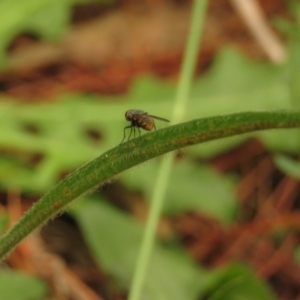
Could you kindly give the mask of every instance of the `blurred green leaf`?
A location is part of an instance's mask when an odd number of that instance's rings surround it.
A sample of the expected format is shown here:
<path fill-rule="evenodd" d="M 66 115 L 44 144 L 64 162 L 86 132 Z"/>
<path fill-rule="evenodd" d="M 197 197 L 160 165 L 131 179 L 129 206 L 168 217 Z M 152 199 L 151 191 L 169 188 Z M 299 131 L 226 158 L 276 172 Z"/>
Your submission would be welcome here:
<path fill-rule="evenodd" d="M 287 7 L 292 15 L 293 15 L 293 19 L 292 21 L 288 20 L 285 18 L 275 18 L 273 22 L 274 25 L 285 34 L 297 40 L 300 36 L 299 32 L 300 26 L 300 6 L 298 1 L 290 0 L 291 1 L 287 1 Z"/>
<path fill-rule="evenodd" d="M 0 299 L 11 300 L 24 300 L 41 299 L 42 297 L 46 297 L 48 290 L 46 284 L 41 280 L 20 272 L 13 271 L 1 269 L 0 274 Z"/>
<path fill-rule="evenodd" d="M 65 31 L 69 23 L 71 15 L 71 10 L 74 4 L 79 3 L 86 3 L 93 0 L 21 0 L 23 1 L 15 0 L 2 0 L 0 3 L 0 34 L 1 38 L 0 43 L 0 66 L 3 66 L 5 62 L 5 52 L 9 44 L 14 37 L 21 33 L 27 32 L 36 34 L 45 39 L 58 40 Z M 104 4 L 112 3 L 114 1 L 104 0 L 102 1 L 98 1 Z"/>
<path fill-rule="evenodd" d="M 65 95 L 53 103 L 24 105 L 5 98 L 0 101 L 0 148 L 8 150 L 16 150 L 16 166 L 13 174 L 0 167 L 0 178 L 6 177 L 6 183 L 10 179 L 21 184 L 20 188 L 31 189 L 36 185 L 36 190 L 43 191 L 57 181 L 60 172 L 73 169 L 120 143 L 123 137 L 123 129 L 127 124 L 123 114 L 129 109 L 141 109 L 153 114 L 166 118 L 170 118 L 170 110 L 175 91 L 175 86 L 150 77 L 137 79 L 128 95 L 124 96 L 98 97 L 90 95 Z M 275 67 L 271 65 L 254 63 L 249 61 L 233 51 L 227 50 L 219 54 L 215 64 L 205 76 L 194 83 L 191 93 L 190 105 L 185 120 L 201 117 L 240 111 L 291 108 L 289 96 L 289 84 L 285 78 L 286 72 L 285 67 Z M 198 157 L 211 157 L 236 146 L 251 136 L 258 136 L 266 146 L 274 150 L 298 153 L 300 147 L 299 130 L 276 130 L 229 138 L 211 142 L 185 149 L 185 153 Z M 17 162 L 24 153 L 28 155 L 42 157 L 33 167 L 30 159 L 18 166 Z M 93 139 L 88 132 L 93 132 L 99 135 L 100 139 Z M 157 128 L 168 126 L 164 123 L 157 121 Z M 35 133 L 27 130 L 28 126 L 36 129 Z M 22 179 L 13 179 L 19 173 Z M 33 173 L 26 178 L 23 173 Z"/>
<path fill-rule="evenodd" d="M 280 155 L 278 154 L 274 156 L 274 161 L 276 165 L 280 170 L 288 175 L 297 179 L 300 179 L 300 162 L 293 159 L 285 155 Z"/>
<path fill-rule="evenodd" d="M 214 300 L 255 299 L 260 300 L 276 299 L 271 289 L 246 266 L 238 264 L 233 264 L 226 267 L 212 271 L 204 271 L 194 264 L 179 247 L 163 246 L 156 242 L 149 267 L 145 287 L 143 293 L 143 299 L 198 299 L 205 294 L 205 299 Z M 86 240 L 94 256 L 99 263 L 110 275 L 114 277 L 119 286 L 125 290 L 129 287 L 144 227 L 128 215 L 115 209 L 103 201 L 101 202 L 86 199 L 71 206 L 71 210 L 74 214 L 84 234 Z"/>
<path fill-rule="evenodd" d="M 24 21 L 24 27 L 23 31 L 35 33 L 39 36 L 49 40 L 55 40 L 59 39 L 66 29 L 69 23 L 71 17 L 71 13 L 70 9 L 72 4 L 77 1 L 66 0 L 58 1 L 51 0 L 46 7 L 38 11 L 30 18 Z"/>
<path fill-rule="evenodd" d="M 128 289 L 133 273 L 143 233 L 143 226 L 129 216 L 118 211 L 104 202 L 90 201 L 86 198 L 85 201 L 81 201 L 72 206 L 72 210 L 83 231 L 86 240 L 99 264 L 109 272 L 124 289 Z M 196 299 L 200 293 L 205 287 L 210 279 L 209 272 L 200 269 L 196 264 L 191 261 L 185 253 L 178 248 L 170 248 L 156 243 L 154 249 L 148 271 L 145 287 L 143 291 L 143 299 L 159 299 L 163 300 L 167 299 L 180 300 Z"/>
<path fill-rule="evenodd" d="M 205 299 L 210 300 L 268 300 L 272 300 L 276 299 L 276 297 L 271 290 L 270 287 L 254 274 L 252 270 L 246 266 L 238 264 L 233 264 L 221 269 L 216 271 L 214 280 L 215 280 L 210 288 L 210 292 L 208 294 Z"/>
<path fill-rule="evenodd" d="M 169 214 L 177 214 L 186 211 L 199 211 L 217 218 L 222 221 L 231 221 L 237 208 L 237 202 L 234 193 L 234 181 L 227 177 L 218 173 L 210 167 L 206 165 L 198 165 L 184 160 L 174 163 L 166 194 L 166 202 L 164 208 L 164 213 Z M 156 160 L 155 162 L 144 164 L 126 172 L 121 175 L 122 180 L 126 182 L 126 185 L 138 190 L 141 189 L 150 200 L 157 173 L 158 165 Z"/>
<path fill-rule="evenodd" d="M 72 1 L 66 0 L 42 0 L 38 1 L 34 0 L 25 0 L 21 1 L 15 0 L 2 0 L 0 3 L 0 16 L 1 20 L 0 29 L 1 40 L 0 45 L 0 64 L 3 64 L 5 60 L 5 50 L 12 39 L 18 34 L 28 30 L 43 35 L 45 32 L 45 37 L 50 37 L 49 32 L 55 33 L 56 37 L 64 31 L 65 17 L 61 10 L 65 10 L 68 5 L 69 7 Z M 49 9 L 49 14 L 46 13 Z M 54 10 L 57 15 L 54 15 Z"/>

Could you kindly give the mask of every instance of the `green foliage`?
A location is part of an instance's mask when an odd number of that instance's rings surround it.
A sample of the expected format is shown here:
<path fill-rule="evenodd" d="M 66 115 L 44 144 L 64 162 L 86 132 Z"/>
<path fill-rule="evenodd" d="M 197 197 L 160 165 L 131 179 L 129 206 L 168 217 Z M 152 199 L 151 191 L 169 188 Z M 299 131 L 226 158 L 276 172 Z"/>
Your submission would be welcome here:
<path fill-rule="evenodd" d="M 5 51 L 13 38 L 17 35 L 21 33 L 27 32 L 35 34 L 45 39 L 56 40 L 61 37 L 62 33 L 64 33 L 69 23 L 71 14 L 71 9 L 74 4 L 87 2 L 90 0 L 21 0 L 23 1 L 15 0 L 2 0 L 0 3 L 0 17 L 1 21 L 0 26 L 0 34 L 1 38 L 0 43 L 0 66 L 5 65 Z M 104 0 L 103 3 L 109 3 L 112 1 Z"/>
<path fill-rule="evenodd" d="M 2 129 L 0 133 L 1 149 L 8 150 L 0 159 L 0 178 L 2 186 L 11 188 L 15 187 L 24 189 L 28 191 L 41 192 L 53 185 L 62 171 L 73 169 L 79 165 L 95 157 L 105 150 L 119 144 L 123 136 L 123 129 L 126 124 L 123 113 L 130 108 L 138 108 L 166 118 L 170 118 L 170 108 L 175 91 L 175 87 L 152 78 L 140 78 L 133 86 L 130 93 L 124 97 L 102 97 L 101 102 L 97 97 L 85 95 L 74 95 L 66 96 L 55 103 L 36 105 L 23 105 L 7 99 L 0 102 L 0 124 Z M 186 119 L 234 111 L 290 108 L 288 88 L 288 84 L 284 79 L 286 68 L 251 63 L 236 53 L 228 50 L 221 53 L 214 66 L 204 77 L 193 84 L 190 105 L 187 111 Z M 233 183 L 230 179 L 223 178 L 206 166 L 194 166 L 186 162 L 176 164 L 171 180 L 170 188 L 167 192 L 168 201 L 165 206 L 165 213 L 177 213 L 188 210 L 201 210 L 223 221 L 232 219 L 235 210 L 234 197 L 231 191 Z M 152 181 L 155 176 L 156 160 L 142 165 L 121 178 L 129 187 L 141 190 L 148 200 L 151 193 Z M 299 148 L 298 130 L 281 131 L 250 134 L 257 136 L 270 148 L 297 152 Z M 113 256 L 109 257 L 107 253 L 115 256 L 123 262 L 123 250 L 116 241 L 108 243 L 106 253 L 95 254 L 101 263 L 107 266 L 108 272 L 116 276 L 123 286 L 130 281 L 133 265 L 126 265 L 126 269 L 119 271 L 112 266 Z M 212 156 L 234 146 L 244 140 L 247 135 L 213 142 L 184 150 L 184 154 L 196 156 Z M 193 268 L 184 260 L 181 264 L 186 265 L 188 278 L 176 293 L 186 299 L 191 299 L 204 288 L 191 281 L 188 294 L 184 294 Z M 101 214 L 109 214 L 105 217 L 100 215 L 92 219 L 110 219 L 111 211 L 123 216 L 128 224 L 132 223 L 126 216 L 111 209 L 105 209 Z M 116 228 L 107 226 L 101 227 L 95 226 L 103 235 L 114 236 Z M 161 286 L 156 281 L 154 285 L 146 288 L 147 293 L 153 295 L 160 291 Z M 99 241 L 103 244 L 102 237 L 90 234 L 89 241 L 93 246 Z M 91 130 L 100 134 L 101 140 L 94 140 L 88 135 Z M 131 236 L 130 226 L 123 226 L 123 236 Z M 41 158 L 32 167 L 32 155 L 40 154 Z M 172 262 L 165 269 L 173 271 Z M 166 124 L 157 122 L 157 128 L 162 127 Z M 215 186 L 208 191 L 207 186 Z M 173 250 L 168 250 L 173 258 Z M 173 293 L 166 288 L 166 293 Z M 166 279 L 171 276 L 167 272 Z M 95 214 L 100 211 L 95 208 Z M 133 242 L 136 247 L 138 242 Z M 203 277 L 199 272 L 199 278 Z"/>
<path fill-rule="evenodd" d="M 208 294 L 205 299 L 210 300 L 250 300 L 254 299 L 259 300 L 272 300 L 276 298 L 270 288 L 260 279 L 246 266 L 238 264 L 233 264 L 227 267 L 216 271 L 215 275 L 213 278 L 211 285 L 208 289 L 209 290 Z"/>
<path fill-rule="evenodd" d="M 85 201 L 78 202 L 72 209 L 82 229 L 86 240 L 99 264 L 107 270 L 115 279 L 118 285 L 126 289 L 131 281 L 143 233 L 143 229 L 142 225 L 132 218 L 114 209 L 103 201 L 98 202 L 85 199 Z M 198 299 L 199 292 L 203 289 L 209 277 L 209 272 L 202 270 L 178 247 L 168 247 L 157 242 L 152 255 L 151 264 L 148 271 L 145 287 L 143 291 L 143 299 L 179 299 Z"/>
<path fill-rule="evenodd" d="M 46 284 L 42 281 L 38 279 L 23 273 L 19 272 L 1 269 L 0 274 L 0 299 L 15 300 L 24 300 L 41 299 L 47 296 L 48 290 Z"/>
<path fill-rule="evenodd" d="M 234 182 L 233 178 L 227 178 L 219 174 L 209 166 L 202 164 L 197 164 L 184 160 L 174 164 L 166 194 L 166 199 L 164 207 L 164 213 L 173 215 L 181 213 L 185 211 L 200 211 L 222 221 L 227 221 L 232 220 L 237 207 L 237 202 L 234 193 Z M 158 161 L 141 165 L 122 174 L 121 178 L 130 188 L 143 191 L 147 199 L 151 198 L 153 188 L 157 173 Z"/>
<path fill-rule="evenodd" d="M 5 99 L 0 102 L 0 146 L 4 153 L 0 158 L 0 181 L 2 186 L 10 188 L 16 187 L 26 191 L 41 192 L 47 189 L 57 181 L 61 172 L 72 169 L 85 162 L 90 160 L 105 150 L 119 144 L 123 137 L 124 113 L 128 108 L 138 108 L 169 119 L 175 88 L 170 84 L 166 84 L 152 78 L 141 78 L 136 83 L 127 97 L 97 97 L 82 95 L 70 95 L 55 103 L 39 105 L 21 105 Z M 291 102 L 291 94 L 297 99 L 297 64 L 291 61 L 289 66 L 277 67 L 266 64 L 254 64 L 233 51 L 227 50 L 220 53 L 214 65 L 204 77 L 194 83 L 190 96 L 190 106 L 187 110 L 186 120 L 219 114 L 249 110 L 282 109 L 297 107 L 296 101 Z M 275 299 L 267 286 L 253 275 L 247 268 L 240 266 L 230 266 L 226 269 L 212 273 L 200 269 L 191 262 L 180 248 L 163 245 L 157 242 L 155 248 L 144 291 L 145 299 L 195 299 L 200 295 L 206 294 L 207 299 Z M 114 276 L 119 285 L 127 289 L 132 276 L 137 251 L 143 231 L 142 226 L 124 214 L 103 203 L 84 201 L 74 209 L 75 215 L 98 262 Z M 233 183 L 230 179 L 223 178 L 204 165 L 196 166 L 183 162 L 177 164 L 172 175 L 170 188 L 167 192 L 168 201 L 165 206 L 165 212 L 170 214 L 188 210 L 201 210 L 221 220 L 231 220 L 235 209 L 234 198 L 231 192 Z M 4 51 L 12 38 L 20 32 L 29 31 L 48 39 L 58 39 L 68 25 L 70 8 L 77 0 L 60 1 L 46 0 L 41 1 L 25 0 L 21 2 L 4 0 L 0 4 L 1 25 L 0 62 L 4 60 Z M 258 137 L 271 149 L 282 150 L 297 153 L 300 145 L 299 130 L 283 131 L 250 134 Z M 142 190 L 147 199 L 150 195 L 155 177 L 156 161 L 138 167 L 136 171 L 131 171 L 122 179 L 129 187 Z M 241 136 L 213 142 L 185 150 L 186 155 L 209 157 L 233 147 L 248 137 Z M 63 196 L 76 190 L 78 181 L 75 180 L 64 192 Z M 46 220 L 48 212 L 45 208 L 40 215 L 41 220 L 35 221 L 39 225 Z M 99 133 L 101 140 L 93 140 L 88 133 L 92 130 Z M 42 157 L 32 165 L 34 155 Z M 295 44 L 293 51 L 297 54 L 299 44 Z M 296 59 L 297 55 L 292 55 L 292 60 Z"/>
<path fill-rule="evenodd" d="M 231 265 L 225 268 L 209 271 L 204 270 L 195 265 L 178 246 L 168 245 L 156 242 L 146 280 L 146 284 L 143 293 L 143 299 L 187 299 L 198 299 L 203 296 L 210 300 L 256 299 L 266 300 L 275 298 L 268 286 L 253 274 L 250 269 L 242 265 Z M 132 218 L 114 209 L 109 205 L 99 199 L 95 200 L 86 199 L 73 205 L 71 210 L 78 221 L 93 255 L 101 266 L 114 277 L 116 284 L 126 290 L 133 274 L 134 267 L 143 232 L 143 226 Z"/>
<path fill-rule="evenodd" d="M 282 155 L 278 154 L 274 156 L 274 161 L 277 167 L 283 172 L 289 176 L 293 177 L 297 179 L 300 179 L 300 166 L 299 161 L 296 161 L 289 157 L 285 155 Z"/>
<path fill-rule="evenodd" d="M 174 125 L 159 131 L 153 132 L 125 143 L 107 151 L 92 161 L 84 165 L 69 175 L 46 194 L 33 206 L 27 211 L 17 223 L 4 234 L 0 240 L 0 257 L 3 257 L 10 251 L 25 237 L 33 230 L 40 226 L 63 209 L 72 201 L 82 195 L 91 192 L 96 188 L 106 183 L 120 173 L 128 169 L 141 163 L 171 151 L 195 144 L 211 140 L 259 130 L 282 128 L 296 128 L 300 127 L 300 112 L 265 112 L 255 113 L 248 112 L 193 120 L 185 123 Z"/>
<path fill-rule="evenodd" d="M 125 111 L 131 108 L 138 108 L 166 118 L 170 118 L 170 110 L 176 87 L 152 78 L 141 78 L 136 81 L 128 95 L 123 97 L 97 97 L 85 95 L 72 95 L 66 96 L 54 103 L 48 104 L 21 105 L 5 98 L 0 101 L 0 138 L 1 148 L 15 150 L 14 155 L 8 154 L 4 159 L 0 159 L 0 179 L 3 186 L 10 187 L 15 186 L 30 191 L 44 191 L 54 184 L 62 171 L 73 169 L 79 165 L 93 158 L 103 151 L 119 144 L 123 137 L 123 128 L 127 124 L 124 118 Z M 289 99 L 289 86 L 285 79 L 286 69 L 265 64 L 259 64 L 251 63 L 233 51 L 226 50 L 221 53 L 211 70 L 201 79 L 195 82 L 192 87 L 190 105 L 187 111 L 186 119 L 238 111 L 253 110 L 292 108 Z M 259 136 L 264 143 L 271 149 L 297 153 L 300 146 L 299 130 L 279 130 L 275 132 L 255 133 L 250 136 Z M 211 142 L 195 147 L 190 148 L 184 151 L 194 156 L 211 157 L 237 145 L 247 138 L 247 136 L 239 136 Z M 91 130 L 100 134 L 101 140 L 96 142 L 87 134 Z M 42 157 L 33 168 L 31 161 L 32 154 L 38 154 Z M 32 127 L 36 129 L 36 133 L 28 132 L 27 127 Z M 157 121 L 157 128 L 164 127 L 164 123 Z"/>
<path fill-rule="evenodd" d="M 274 23 L 281 30 L 286 34 L 291 37 L 288 44 L 289 58 L 287 66 L 287 70 L 286 75 L 289 88 L 290 100 L 294 107 L 299 108 L 300 106 L 300 87 L 299 83 L 300 77 L 299 73 L 300 63 L 299 51 L 300 45 L 300 4 L 296 1 L 288 1 L 288 5 L 291 13 L 292 13 L 294 18 L 293 22 L 288 21 L 285 19 L 276 19 Z"/>
<path fill-rule="evenodd" d="M 15 0 L 2 0 L 0 3 L 0 16 L 1 20 L 0 29 L 1 40 L 0 45 L 0 62 L 2 66 L 5 61 L 5 50 L 10 42 L 17 34 L 28 31 L 42 36 L 45 38 L 58 38 L 64 30 L 69 18 L 69 10 L 72 0 L 42 0 L 38 1 L 34 0 L 25 0 L 21 1 Z"/>

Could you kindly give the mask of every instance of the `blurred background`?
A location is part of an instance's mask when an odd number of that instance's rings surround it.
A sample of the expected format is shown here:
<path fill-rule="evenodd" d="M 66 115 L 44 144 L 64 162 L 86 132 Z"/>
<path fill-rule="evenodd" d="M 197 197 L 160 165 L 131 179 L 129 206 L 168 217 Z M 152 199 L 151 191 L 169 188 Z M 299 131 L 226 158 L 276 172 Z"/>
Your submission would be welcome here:
<path fill-rule="evenodd" d="M 0 5 L 0 228 L 2 233 L 46 192 L 68 174 L 121 142 L 126 121 L 123 114 L 129 109 L 140 109 L 169 120 L 188 32 L 193 1 L 171 0 L 1 0 Z M 300 299 L 300 207 L 299 186 L 300 170 L 299 159 L 300 145 L 299 130 L 276 130 L 245 135 L 178 150 L 166 196 L 164 210 L 157 232 L 157 238 L 143 293 L 143 299 L 223 299 Z M 159 164 L 163 157 L 142 164 L 126 172 L 91 195 L 70 205 L 67 210 L 20 244 L 0 266 L 0 299 L 11 300 L 53 299 L 121 300 L 127 297 Z M 300 3 L 296 0 L 215 0 L 209 2 L 197 64 L 185 120 L 234 112 L 280 109 L 300 109 Z M 157 120 L 157 129 L 168 125 Z"/>

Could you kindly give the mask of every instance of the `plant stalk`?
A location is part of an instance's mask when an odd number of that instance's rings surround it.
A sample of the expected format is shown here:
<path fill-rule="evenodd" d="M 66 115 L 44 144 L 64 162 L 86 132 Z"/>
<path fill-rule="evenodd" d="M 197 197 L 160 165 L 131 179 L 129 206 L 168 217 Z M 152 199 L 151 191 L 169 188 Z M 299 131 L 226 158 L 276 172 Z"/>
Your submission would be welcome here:
<path fill-rule="evenodd" d="M 248 112 L 198 119 L 175 125 L 143 135 L 142 137 L 135 138 L 108 151 L 97 158 L 78 169 L 69 175 L 59 183 L 48 193 L 44 196 L 25 213 L 18 222 L 3 235 L 0 239 L 0 259 L 4 259 L 5 256 L 16 247 L 18 243 L 34 230 L 41 226 L 61 211 L 73 200 L 92 191 L 102 185 L 111 180 L 120 173 L 134 166 L 146 161 L 174 150 L 204 142 L 265 129 L 294 128 L 300 127 L 300 112 Z"/>

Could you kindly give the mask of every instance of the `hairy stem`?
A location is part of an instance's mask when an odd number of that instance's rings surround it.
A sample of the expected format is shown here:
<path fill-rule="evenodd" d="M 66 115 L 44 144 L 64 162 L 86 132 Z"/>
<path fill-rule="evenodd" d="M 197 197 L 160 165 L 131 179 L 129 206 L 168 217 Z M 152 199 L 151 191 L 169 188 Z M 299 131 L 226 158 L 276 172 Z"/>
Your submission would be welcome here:
<path fill-rule="evenodd" d="M 94 160 L 88 163 L 69 175 L 59 183 L 26 212 L 16 224 L 1 237 L 0 242 L 0 258 L 2 259 L 24 238 L 31 232 L 36 229 L 58 213 L 69 203 L 80 196 L 89 192 L 108 181 L 121 172 L 143 162 L 171 151 L 203 142 L 250 132 L 258 130 L 282 128 L 293 128 L 300 127 L 300 112 L 246 112 L 194 120 L 176 125 L 146 134 L 141 137 L 133 139 L 106 152 Z"/>

